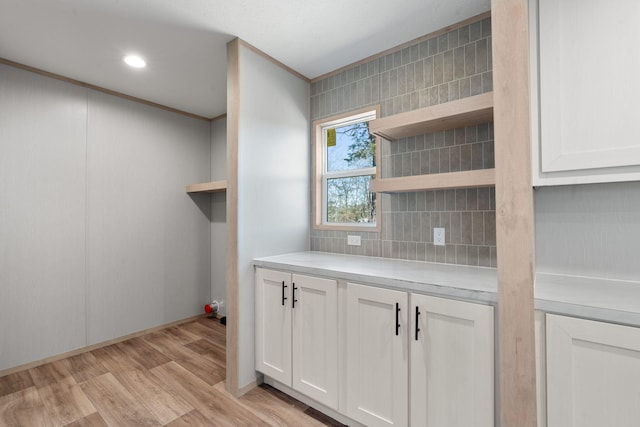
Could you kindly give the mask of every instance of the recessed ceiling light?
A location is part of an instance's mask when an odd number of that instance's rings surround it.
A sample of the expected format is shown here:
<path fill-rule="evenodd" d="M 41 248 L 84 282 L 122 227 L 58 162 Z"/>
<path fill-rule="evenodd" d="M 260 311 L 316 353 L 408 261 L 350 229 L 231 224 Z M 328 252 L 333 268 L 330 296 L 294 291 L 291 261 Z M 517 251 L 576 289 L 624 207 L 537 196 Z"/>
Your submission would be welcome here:
<path fill-rule="evenodd" d="M 136 68 L 143 68 L 146 66 L 146 62 L 139 56 L 135 55 L 128 55 L 124 57 L 124 62 L 130 66 Z"/>

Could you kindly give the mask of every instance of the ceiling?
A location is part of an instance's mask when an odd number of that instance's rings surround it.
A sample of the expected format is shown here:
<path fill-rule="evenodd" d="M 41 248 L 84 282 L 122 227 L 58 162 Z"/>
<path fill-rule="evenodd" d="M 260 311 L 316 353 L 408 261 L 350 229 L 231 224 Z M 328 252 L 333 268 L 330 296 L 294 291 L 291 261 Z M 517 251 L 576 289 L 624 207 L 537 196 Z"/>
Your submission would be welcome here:
<path fill-rule="evenodd" d="M 313 78 L 457 22 L 489 10 L 491 0 L 108 0 L 0 0 L 0 57 L 12 61 L 205 117 L 215 117 L 226 112 L 226 43 L 238 37 L 309 78 Z M 143 69 L 131 69 L 121 60 L 127 53 L 137 53 L 146 59 L 148 66 Z"/>

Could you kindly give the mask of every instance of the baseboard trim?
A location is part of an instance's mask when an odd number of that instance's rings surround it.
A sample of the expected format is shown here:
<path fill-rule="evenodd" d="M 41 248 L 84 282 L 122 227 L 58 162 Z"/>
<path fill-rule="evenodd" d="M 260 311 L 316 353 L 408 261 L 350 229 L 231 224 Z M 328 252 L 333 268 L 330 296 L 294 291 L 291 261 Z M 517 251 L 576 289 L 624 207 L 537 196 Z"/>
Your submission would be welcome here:
<path fill-rule="evenodd" d="M 209 317 L 206 315 L 201 314 L 194 316 L 147 329 L 123 336 L 84 347 L 67 352 L 6 369 L 0 371 L 0 377 L 12 374 L 21 371 L 34 368 L 42 365 L 60 360 L 80 354 L 134 338 L 170 327 L 175 326 L 199 319 Z"/>
<path fill-rule="evenodd" d="M 263 382 L 277 389 L 303 403 L 346 425 L 353 427 L 366 427 L 366 426 L 350 418 L 345 415 L 314 400 L 301 393 L 296 391 L 289 387 L 269 377 L 265 376 L 264 375 Z"/>
<path fill-rule="evenodd" d="M 238 397 L 239 397 L 245 394 L 254 388 L 258 386 L 257 380 L 255 380 L 244 386 L 239 388 L 238 393 Z"/>

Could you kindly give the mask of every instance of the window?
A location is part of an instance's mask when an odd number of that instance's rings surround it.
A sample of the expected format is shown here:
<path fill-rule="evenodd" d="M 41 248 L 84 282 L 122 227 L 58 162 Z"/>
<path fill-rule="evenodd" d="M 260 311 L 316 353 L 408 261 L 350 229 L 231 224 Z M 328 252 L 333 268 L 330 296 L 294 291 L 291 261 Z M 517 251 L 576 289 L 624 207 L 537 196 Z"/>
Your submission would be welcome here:
<path fill-rule="evenodd" d="M 376 160 L 376 138 L 369 133 L 369 121 L 376 118 L 378 111 L 369 109 L 344 116 L 334 117 L 314 123 L 315 129 L 315 195 L 314 224 L 315 228 L 350 230 L 360 230 L 377 231 L 376 212 L 376 194 L 369 191 L 370 183 L 376 176 L 377 171 Z"/>

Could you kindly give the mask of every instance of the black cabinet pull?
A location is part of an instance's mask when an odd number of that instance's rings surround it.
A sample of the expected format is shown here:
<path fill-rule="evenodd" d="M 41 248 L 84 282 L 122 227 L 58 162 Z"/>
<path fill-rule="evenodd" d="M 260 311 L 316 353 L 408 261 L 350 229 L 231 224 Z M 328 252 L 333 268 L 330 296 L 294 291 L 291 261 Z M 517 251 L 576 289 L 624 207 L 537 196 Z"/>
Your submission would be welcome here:
<path fill-rule="evenodd" d="M 295 303 L 298 301 L 295 297 L 295 293 L 298 288 L 295 285 L 295 283 L 293 283 L 292 298 L 292 308 L 295 308 Z"/>
<path fill-rule="evenodd" d="M 282 306 L 286 305 L 285 304 L 285 300 L 287 299 L 285 295 L 285 289 L 288 287 L 285 285 L 285 281 L 283 279 L 282 284 Z"/>
<path fill-rule="evenodd" d="M 398 336 L 399 334 L 400 323 L 399 322 L 399 314 L 400 310 L 399 303 L 396 302 L 396 320 L 395 331 L 395 335 Z"/>
<path fill-rule="evenodd" d="M 419 337 L 420 328 L 419 327 L 419 317 L 421 313 L 420 314 L 419 308 L 420 307 L 416 306 L 415 315 L 415 340 L 418 341 Z"/>

